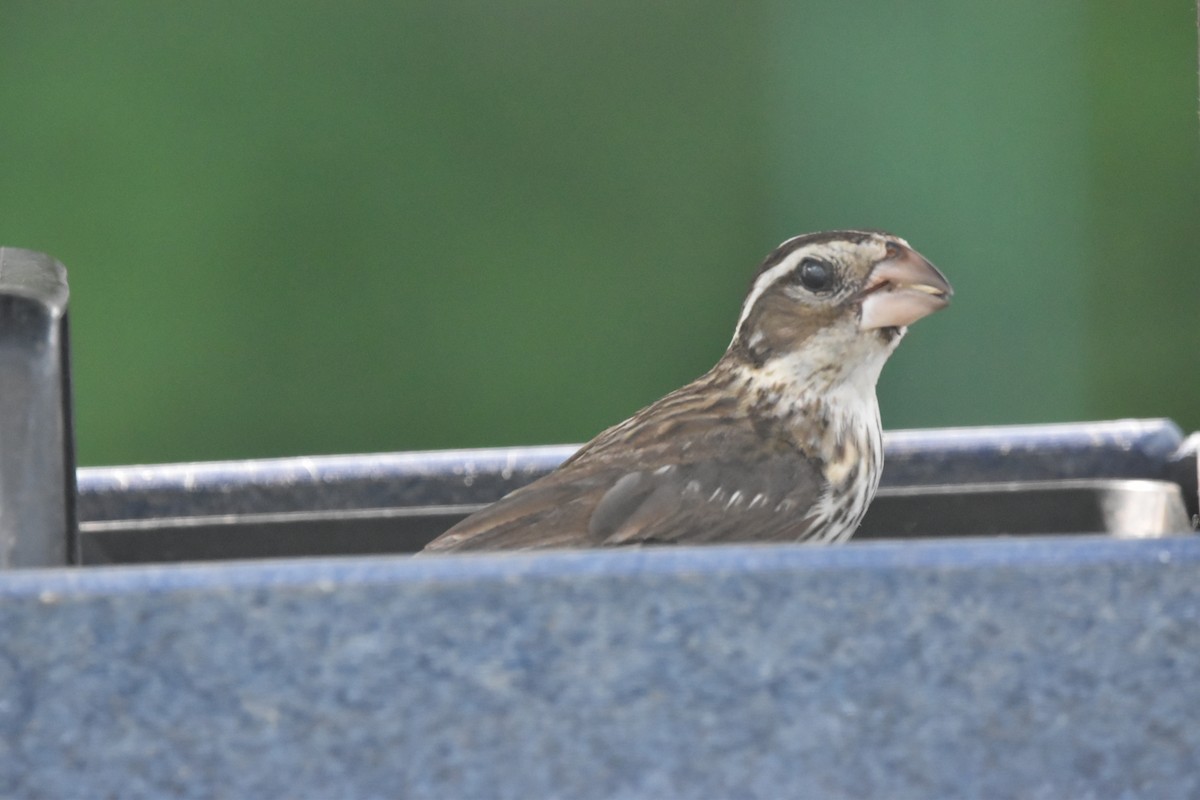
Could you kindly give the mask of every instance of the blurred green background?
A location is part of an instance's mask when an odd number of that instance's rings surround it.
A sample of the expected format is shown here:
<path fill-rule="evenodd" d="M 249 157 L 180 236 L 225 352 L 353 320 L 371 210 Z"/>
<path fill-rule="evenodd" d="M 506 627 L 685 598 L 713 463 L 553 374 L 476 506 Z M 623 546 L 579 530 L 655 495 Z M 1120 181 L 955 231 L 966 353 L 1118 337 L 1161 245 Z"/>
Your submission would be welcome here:
<path fill-rule="evenodd" d="M 886 428 L 1169 416 L 1189 430 L 1200 428 L 1200 138 L 1197 134 L 1196 10 L 1189 0 L 974 3 L 711 2 L 284 2 L 9 2 L 0 7 L 0 243 L 51 252 L 70 269 L 79 460 L 100 464 L 580 441 L 709 368 L 725 347 L 754 266 L 782 238 L 828 227 L 882 227 L 906 237 L 950 277 L 958 293 L 950 310 L 918 324 L 885 372 L 880 390 Z"/>

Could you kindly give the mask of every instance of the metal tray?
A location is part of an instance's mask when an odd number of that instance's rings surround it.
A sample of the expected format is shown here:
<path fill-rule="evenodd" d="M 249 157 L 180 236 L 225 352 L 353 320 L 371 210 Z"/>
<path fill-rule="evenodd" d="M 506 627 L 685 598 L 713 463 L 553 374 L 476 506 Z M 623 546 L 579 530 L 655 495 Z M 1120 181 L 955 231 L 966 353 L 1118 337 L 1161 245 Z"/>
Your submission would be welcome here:
<path fill-rule="evenodd" d="M 1146 538 L 1188 533 L 1191 529 L 1178 484 L 1164 481 L 1100 479 L 882 488 L 855 539 L 975 537 L 980 536 L 1103 534 L 1121 538 Z M 484 504 L 340 510 L 319 510 L 96 521 L 81 523 L 83 563 L 137 563 L 415 552 L 435 536 Z"/>
<path fill-rule="evenodd" d="M 882 488 L 854 538 L 858 539 L 962 537 L 1055 534 L 1104 534 L 1119 538 L 1152 538 L 1190 532 L 1192 528 L 1178 484 L 1166 481 L 1123 479 L 1032 481 Z"/>

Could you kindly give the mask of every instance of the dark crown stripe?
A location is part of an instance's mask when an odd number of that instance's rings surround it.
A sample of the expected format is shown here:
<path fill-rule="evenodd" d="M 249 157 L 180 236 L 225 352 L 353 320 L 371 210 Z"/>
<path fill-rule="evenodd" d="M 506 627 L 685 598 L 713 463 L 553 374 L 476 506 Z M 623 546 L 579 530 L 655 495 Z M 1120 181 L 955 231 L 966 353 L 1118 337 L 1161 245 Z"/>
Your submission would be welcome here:
<path fill-rule="evenodd" d="M 756 272 L 752 281 L 751 287 L 761 274 L 782 262 L 786 257 L 798 249 L 806 246 L 834 241 L 845 241 L 855 244 L 859 244 L 875 236 L 894 236 L 884 231 L 871 229 L 845 230 L 820 232 L 800 235 L 785 241 L 769 254 Z"/>

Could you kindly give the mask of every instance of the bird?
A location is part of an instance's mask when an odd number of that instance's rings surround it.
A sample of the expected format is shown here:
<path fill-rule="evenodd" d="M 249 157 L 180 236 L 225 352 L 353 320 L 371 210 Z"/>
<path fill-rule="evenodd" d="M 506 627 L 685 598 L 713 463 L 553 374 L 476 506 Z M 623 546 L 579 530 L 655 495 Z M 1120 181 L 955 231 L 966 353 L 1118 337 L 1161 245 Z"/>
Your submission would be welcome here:
<path fill-rule="evenodd" d="M 853 535 L 877 490 L 883 461 L 882 431 L 876 388 L 881 369 L 912 323 L 947 306 L 954 291 L 942 273 L 901 238 L 878 230 L 838 230 L 800 235 L 782 242 L 760 265 L 744 299 L 731 343 L 710 371 L 597 435 L 551 472 L 469 516 L 425 546 L 422 555 L 472 551 L 746 542 L 841 543 Z"/>

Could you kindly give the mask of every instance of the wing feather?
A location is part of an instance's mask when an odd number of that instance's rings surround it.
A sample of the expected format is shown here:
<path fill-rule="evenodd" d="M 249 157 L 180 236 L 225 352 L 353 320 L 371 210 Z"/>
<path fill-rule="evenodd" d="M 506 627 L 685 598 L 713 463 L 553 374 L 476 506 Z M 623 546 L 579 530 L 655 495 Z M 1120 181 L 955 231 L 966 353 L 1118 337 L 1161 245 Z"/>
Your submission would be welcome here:
<path fill-rule="evenodd" d="M 780 426 L 750 420 L 725 393 L 697 392 L 694 386 L 681 389 L 596 437 L 555 471 L 460 522 L 427 546 L 426 551 L 597 547 L 646 543 L 696 543 L 721 540 L 765 541 L 801 538 L 806 530 L 806 515 L 826 489 L 819 463 L 800 450 L 791 435 Z M 717 395 L 718 401 L 688 400 Z"/>

